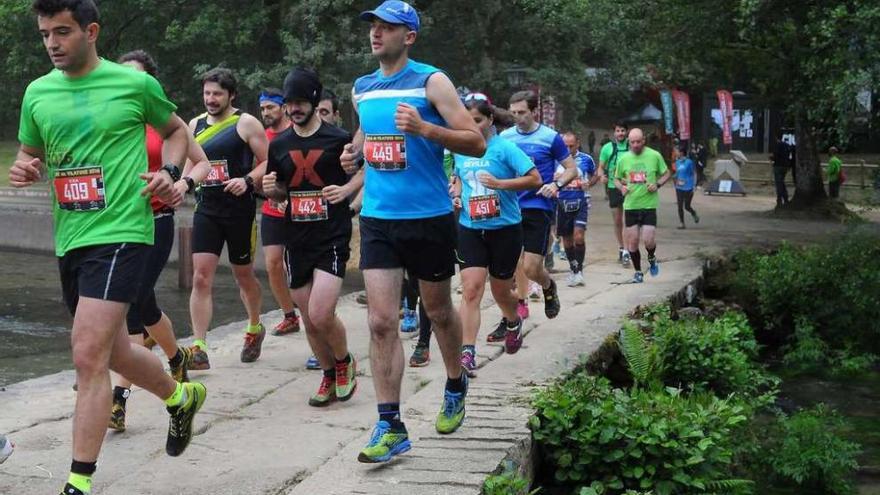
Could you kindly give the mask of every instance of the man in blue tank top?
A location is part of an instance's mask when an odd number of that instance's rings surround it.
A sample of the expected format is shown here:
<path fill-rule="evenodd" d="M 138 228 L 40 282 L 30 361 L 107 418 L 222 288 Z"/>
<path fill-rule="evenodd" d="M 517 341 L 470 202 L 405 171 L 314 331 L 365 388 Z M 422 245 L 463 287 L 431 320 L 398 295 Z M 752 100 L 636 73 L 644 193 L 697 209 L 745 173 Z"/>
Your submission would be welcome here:
<path fill-rule="evenodd" d="M 523 255 L 515 277 L 518 295 L 518 314 L 522 320 L 529 316 L 526 300 L 529 279 L 542 286 L 545 303 L 545 316 L 551 319 L 558 315 L 560 308 L 556 284 L 543 264 L 556 206 L 556 198 L 560 190 L 578 176 L 576 165 L 561 136 L 554 130 L 536 121 L 537 95 L 532 91 L 521 91 L 511 96 L 509 108 L 517 124 L 501 133 L 501 137 L 512 141 L 531 158 L 542 178 L 543 185 L 539 190 L 519 192 L 519 201 L 522 212 L 523 244 Z M 558 179 L 553 180 L 558 163 L 565 169 Z"/>
<path fill-rule="evenodd" d="M 453 433 L 463 421 L 467 381 L 460 365 L 462 334 L 461 321 L 452 303 L 450 285 L 456 261 L 456 225 L 443 166 L 443 149 L 471 156 L 482 156 L 487 148 L 484 139 L 461 102 L 454 86 L 446 74 L 435 68 L 409 59 L 408 52 L 415 42 L 420 25 L 418 13 L 407 2 L 388 0 L 374 10 L 361 13 L 361 19 L 370 22 L 371 53 L 379 60 L 380 69 L 358 79 L 353 87 L 353 100 L 360 117 L 360 128 L 340 159 L 349 174 L 355 173 L 363 160 L 366 174 L 360 223 L 362 269 L 366 285 L 371 335 L 371 365 L 378 404 L 379 420 L 369 443 L 359 455 L 359 462 L 384 462 L 411 449 L 408 435 L 400 414 L 400 391 L 404 365 L 404 354 L 398 334 L 398 313 L 404 269 L 419 279 L 422 300 L 441 349 L 448 376 L 443 406 L 437 418 L 436 428 L 439 433 Z"/>

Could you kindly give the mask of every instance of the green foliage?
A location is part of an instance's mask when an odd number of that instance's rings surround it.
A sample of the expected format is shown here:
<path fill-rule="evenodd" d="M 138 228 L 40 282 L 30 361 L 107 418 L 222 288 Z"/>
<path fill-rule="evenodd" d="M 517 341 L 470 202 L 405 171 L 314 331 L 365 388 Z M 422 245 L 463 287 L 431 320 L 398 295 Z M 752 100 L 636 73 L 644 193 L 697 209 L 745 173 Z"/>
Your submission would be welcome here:
<path fill-rule="evenodd" d="M 485 481 L 482 488 L 482 495 L 533 495 L 539 493 L 540 489 L 529 492 L 529 482 L 525 479 L 521 477 L 515 472 L 506 472 L 499 475 L 493 475 L 488 477 Z"/>
<path fill-rule="evenodd" d="M 648 384 L 657 378 L 657 368 L 661 365 L 655 348 L 648 340 L 644 333 L 632 323 L 626 322 L 620 332 L 619 343 L 620 349 L 628 364 L 629 370 L 637 386 Z"/>
<path fill-rule="evenodd" d="M 841 438 L 837 432 L 843 425 L 842 419 L 823 405 L 798 412 L 789 417 L 781 414 L 768 437 L 771 439 L 765 449 L 764 460 L 772 469 L 772 475 L 777 481 L 834 495 L 853 494 L 852 477 L 858 467 L 856 457 L 859 452 L 859 446 Z"/>
<path fill-rule="evenodd" d="M 572 486 L 585 486 L 597 480 L 605 488 L 618 493 L 624 489 L 651 490 L 658 495 L 705 491 L 710 483 L 728 478 L 728 466 L 734 455 L 733 447 L 738 426 L 747 420 L 743 407 L 734 401 L 707 394 L 683 395 L 679 389 L 613 389 L 606 379 L 578 374 L 565 381 L 559 382 L 538 393 L 534 401 L 538 413 L 529 420 L 535 439 L 540 442 L 553 468 L 556 481 Z"/>

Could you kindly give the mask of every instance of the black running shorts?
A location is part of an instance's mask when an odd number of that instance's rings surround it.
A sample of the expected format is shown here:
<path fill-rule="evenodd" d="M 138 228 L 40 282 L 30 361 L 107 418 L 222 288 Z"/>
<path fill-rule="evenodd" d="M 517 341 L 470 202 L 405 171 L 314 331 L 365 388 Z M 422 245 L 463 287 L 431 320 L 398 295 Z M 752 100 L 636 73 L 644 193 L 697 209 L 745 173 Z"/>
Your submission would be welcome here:
<path fill-rule="evenodd" d="M 452 277 L 455 273 L 457 237 L 457 222 L 453 213 L 431 218 L 406 220 L 388 220 L 360 216 L 361 253 L 360 270 L 403 268 L 420 280 L 435 282 L 443 281 Z"/>
<path fill-rule="evenodd" d="M 208 215 L 196 211 L 193 217 L 192 243 L 193 253 L 209 253 L 221 256 L 224 244 L 227 246 L 229 262 L 234 265 L 247 265 L 252 263 L 256 246 L 256 235 L 255 212 L 249 216 L 235 217 L 220 217 Z"/>
<path fill-rule="evenodd" d="M 487 268 L 490 275 L 495 279 L 506 280 L 513 278 L 520 257 L 523 236 L 521 224 L 516 224 L 498 229 L 484 230 L 470 229 L 459 224 L 458 252 L 460 260 L 461 269 L 476 267 Z"/>
<path fill-rule="evenodd" d="M 657 209 L 637 209 L 635 210 L 625 210 L 625 227 L 642 226 L 657 226 Z"/>
<path fill-rule="evenodd" d="M 538 254 L 542 256 L 546 255 L 549 235 L 553 221 L 553 212 L 541 209 L 523 209 L 522 214 L 523 250 L 528 253 Z"/>
<path fill-rule="evenodd" d="M 130 304 L 135 301 L 139 293 L 147 257 L 151 247 L 145 244 L 133 243 L 115 243 L 105 245 L 89 246 L 68 251 L 63 257 L 59 258 L 59 269 L 62 287 L 63 300 L 71 314 L 75 315 L 80 296 L 84 297 Z"/>

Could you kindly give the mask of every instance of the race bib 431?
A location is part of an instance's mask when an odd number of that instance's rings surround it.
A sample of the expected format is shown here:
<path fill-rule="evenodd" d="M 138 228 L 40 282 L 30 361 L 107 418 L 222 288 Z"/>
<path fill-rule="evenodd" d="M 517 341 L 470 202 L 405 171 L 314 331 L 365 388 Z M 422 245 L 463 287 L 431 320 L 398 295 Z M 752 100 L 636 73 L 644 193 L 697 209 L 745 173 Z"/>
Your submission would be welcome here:
<path fill-rule="evenodd" d="M 78 168 L 57 170 L 54 181 L 55 196 L 61 209 L 72 211 L 95 211 L 105 208 L 105 191 L 102 167 L 98 166 L 91 166 Z"/>
<path fill-rule="evenodd" d="M 365 161 L 372 167 L 377 170 L 384 171 L 398 171 L 407 169 L 407 164 L 405 146 L 405 136 L 401 135 L 367 135 L 365 139 L 364 150 Z"/>
<path fill-rule="evenodd" d="M 308 191 L 304 192 L 289 192 L 290 219 L 294 222 L 303 222 L 320 221 L 328 219 L 328 203 L 320 191 Z"/>
<path fill-rule="evenodd" d="M 201 184 L 204 187 L 215 187 L 223 185 L 223 183 L 229 180 L 229 174 L 227 160 L 215 160 L 210 162 L 211 170 Z"/>

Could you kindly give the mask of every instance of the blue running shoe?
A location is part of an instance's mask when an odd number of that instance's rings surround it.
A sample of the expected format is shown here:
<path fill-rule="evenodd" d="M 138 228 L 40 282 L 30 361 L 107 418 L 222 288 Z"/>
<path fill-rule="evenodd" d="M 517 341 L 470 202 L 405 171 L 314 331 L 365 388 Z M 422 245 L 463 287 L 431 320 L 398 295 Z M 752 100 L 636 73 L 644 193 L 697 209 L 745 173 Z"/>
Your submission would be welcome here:
<path fill-rule="evenodd" d="M 419 327 L 418 313 L 414 310 L 404 309 L 403 317 L 400 330 L 405 333 L 412 333 L 418 331 Z"/>
<path fill-rule="evenodd" d="M 652 277 L 656 277 L 658 276 L 660 271 L 659 266 L 659 262 L 655 259 L 653 260 L 649 260 L 649 272 Z"/>
<path fill-rule="evenodd" d="M 321 368 L 320 364 L 318 360 L 315 355 L 312 355 L 307 359 L 306 364 L 306 369 L 311 370 L 320 370 Z"/>
<path fill-rule="evenodd" d="M 362 463 L 376 463 L 387 462 L 395 456 L 405 453 L 411 449 L 411 444 L 406 430 L 400 431 L 392 431 L 389 422 L 379 420 L 373 431 L 370 441 L 360 453 L 357 460 Z"/>
<path fill-rule="evenodd" d="M 644 282 L 644 274 L 641 272 L 635 272 L 632 282 L 633 283 L 639 284 Z"/>
<path fill-rule="evenodd" d="M 464 391 L 460 393 L 452 392 L 445 389 L 444 396 L 444 402 L 435 422 L 436 431 L 441 434 L 450 434 L 456 431 L 461 425 L 465 416 L 465 399 L 467 395 L 468 385 L 468 375 L 465 369 L 461 374 L 464 385 Z"/>

